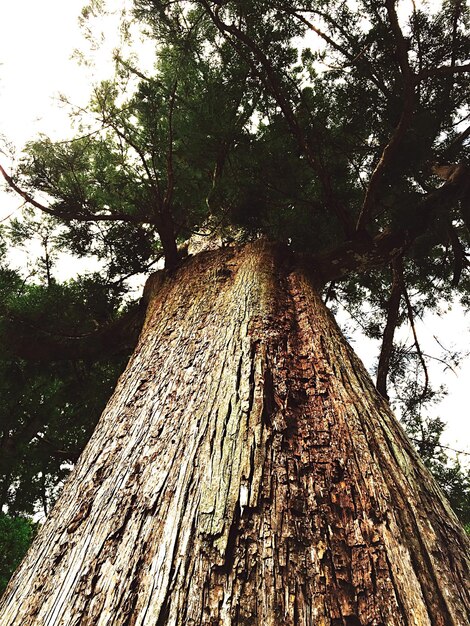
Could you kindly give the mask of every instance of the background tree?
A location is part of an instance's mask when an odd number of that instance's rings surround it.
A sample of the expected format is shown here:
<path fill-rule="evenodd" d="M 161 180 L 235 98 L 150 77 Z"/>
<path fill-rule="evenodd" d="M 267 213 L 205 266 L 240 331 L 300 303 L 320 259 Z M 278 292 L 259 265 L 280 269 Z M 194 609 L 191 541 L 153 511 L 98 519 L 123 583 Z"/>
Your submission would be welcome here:
<path fill-rule="evenodd" d="M 34 534 L 34 526 L 29 519 L 22 517 L 11 518 L 1 513 L 0 518 L 0 550 L 3 556 L 0 568 L 0 594 L 4 590 L 10 577 L 22 559 L 31 541 Z"/>
<path fill-rule="evenodd" d="M 469 169 L 463 166 L 459 177 L 436 190 L 430 163 L 438 159 L 467 159 L 468 45 L 468 12 L 463 2 L 448 3 L 433 17 L 415 7 L 406 23 L 397 16 L 395 3 L 360 3 L 354 11 L 340 3 L 328 2 L 321 10 L 313 3 L 257 2 L 141 2 L 136 3 L 136 15 L 152 24 L 159 59 L 155 76 L 148 77 L 118 55 L 116 79 L 97 86 L 90 108 L 96 119 L 73 142 L 55 143 L 43 138 L 30 144 L 16 177 L 2 170 L 8 183 L 29 203 L 61 224 L 60 247 L 79 255 L 94 254 L 105 263 L 105 277 L 63 287 L 53 283 L 45 237 L 45 287 L 22 287 L 30 298 L 5 304 L 10 353 L 29 360 L 95 358 L 99 350 L 121 354 L 129 349 L 149 298 L 117 319 L 125 276 L 148 270 L 162 254 L 170 277 L 182 261 L 177 245 L 195 231 L 216 232 L 224 242 L 235 237 L 241 243 L 264 236 L 284 247 L 286 258 L 301 259 L 315 275 L 316 285 L 352 306 L 365 301 L 370 306 L 366 326 L 370 335 L 380 335 L 380 321 L 385 326 L 376 387 L 386 397 L 391 364 L 396 374 L 404 365 L 393 343 L 395 327 L 409 321 L 415 335 L 415 357 L 422 369 L 413 398 L 418 406 L 433 395 L 414 323 L 421 310 L 435 307 L 440 297 L 458 293 L 465 303 L 468 298 L 467 268 Z M 65 310 L 75 311 L 77 300 L 99 288 L 106 306 L 98 316 L 98 297 L 82 315 L 59 316 L 66 338 L 57 333 L 57 318 L 51 317 L 34 347 L 29 339 L 40 326 L 30 299 L 57 304 L 64 298 Z M 306 33 L 322 42 L 311 50 L 304 44 Z M 15 225 L 12 232 L 18 237 L 28 236 L 28 226 Z M 11 276 L 13 294 L 18 295 L 18 277 Z M 38 191 L 47 195 L 47 201 L 36 200 Z M 64 365 L 56 369 L 68 380 Z M 44 439 L 42 431 L 36 430 L 35 438 Z"/>

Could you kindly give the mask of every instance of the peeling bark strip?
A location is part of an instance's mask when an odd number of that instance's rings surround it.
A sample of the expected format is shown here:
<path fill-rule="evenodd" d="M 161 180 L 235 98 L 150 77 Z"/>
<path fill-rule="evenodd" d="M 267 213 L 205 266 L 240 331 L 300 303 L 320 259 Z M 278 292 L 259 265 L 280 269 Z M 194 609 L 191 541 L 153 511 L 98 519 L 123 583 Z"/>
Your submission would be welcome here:
<path fill-rule="evenodd" d="M 469 624 L 468 541 L 439 491 L 303 273 L 288 267 L 268 245 L 259 243 L 240 250 L 218 250 L 190 259 L 171 277 L 150 282 L 145 293 L 151 302 L 140 342 L 64 492 L 4 596 L 0 612 L 0 626 L 197 626 L 201 625 L 404 626 L 465 626 Z"/>

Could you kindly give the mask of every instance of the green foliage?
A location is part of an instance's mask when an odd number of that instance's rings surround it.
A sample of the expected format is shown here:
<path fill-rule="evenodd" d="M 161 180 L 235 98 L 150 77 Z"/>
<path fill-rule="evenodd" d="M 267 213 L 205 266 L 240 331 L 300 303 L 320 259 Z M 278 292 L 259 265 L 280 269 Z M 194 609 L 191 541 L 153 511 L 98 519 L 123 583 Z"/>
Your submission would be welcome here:
<path fill-rule="evenodd" d="M 16 517 L 12 517 L 0 513 L 0 595 L 2 594 L 7 584 L 9 579 L 26 552 L 30 544 L 35 533 L 35 526 L 29 519 L 20 516 Z"/>
<path fill-rule="evenodd" d="M 40 507 L 47 511 L 54 499 L 58 486 L 64 479 L 86 443 L 123 367 L 132 344 L 112 355 L 104 354 L 88 358 L 80 356 L 78 342 L 82 338 L 93 334 L 98 327 L 111 323 L 120 315 L 122 289 L 109 290 L 100 276 L 85 276 L 65 284 L 52 281 L 49 285 L 28 283 L 13 271 L 2 267 L 0 271 L 0 346 L 0 447 L 0 507 L 6 507 L 10 514 L 33 513 Z M 61 353 L 68 345 L 65 341 L 73 343 L 64 359 Z M 30 356 L 26 359 L 21 357 L 22 352 Z"/>
<path fill-rule="evenodd" d="M 470 470 L 462 466 L 458 460 L 450 462 L 446 459 L 442 459 L 430 461 L 429 467 L 441 487 L 446 495 L 452 507 L 469 534 L 470 526 Z"/>

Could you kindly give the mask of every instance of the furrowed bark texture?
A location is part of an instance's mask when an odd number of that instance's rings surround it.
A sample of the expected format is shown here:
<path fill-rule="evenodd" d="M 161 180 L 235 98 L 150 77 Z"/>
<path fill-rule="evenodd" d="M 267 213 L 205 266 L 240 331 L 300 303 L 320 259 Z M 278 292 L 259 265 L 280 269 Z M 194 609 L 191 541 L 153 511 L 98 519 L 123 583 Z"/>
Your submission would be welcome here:
<path fill-rule="evenodd" d="M 453 514 L 357 358 L 352 353 L 303 271 L 295 269 L 267 244 L 258 243 L 239 250 L 228 249 L 204 253 L 188 261 L 171 276 L 156 275 L 147 287 L 148 315 L 137 349 L 60 499 L 5 594 L 0 611 L 1 626 L 168 626 L 173 625 L 464 626 L 469 624 L 468 543 Z"/>

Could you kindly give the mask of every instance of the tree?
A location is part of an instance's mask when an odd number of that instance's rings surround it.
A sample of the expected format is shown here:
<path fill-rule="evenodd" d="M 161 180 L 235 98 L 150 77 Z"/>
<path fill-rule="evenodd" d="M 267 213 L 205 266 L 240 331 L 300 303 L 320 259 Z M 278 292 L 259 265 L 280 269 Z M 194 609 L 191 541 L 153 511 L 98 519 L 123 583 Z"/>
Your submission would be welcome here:
<path fill-rule="evenodd" d="M 33 515 L 40 506 L 46 515 L 55 498 L 58 488 L 68 474 L 91 434 L 129 354 L 129 346 L 134 346 L 136 335 L 129 321 L 139 316 L 140 311 L 130 308 L 126 316 L 118 317 L 121 304 L 120 289 L 105 289 L 106 282 L 98 276 L 81 278 L 62 285 L 53 280 L 53 250 L 43 256 L 47 261 L 38 273 L 46 278 L 46 284 L 25 280 L 17 273 L 7 268 L 5 258 L 0 266 L 1 319 L 0 326 L 2 348 L 0 358 L 1 383 L 0 434 L 0 505 L 12 516 Z M 121 326 L 125 328 L 126 342 L 119 344 L 114 343 Z M 20 234 L 15 224 L 13 230 Z M 96 325 L 104 327 L 97 331 Z"/>
<path fill-rule="evenodd" d="M 99 254 L 111 259 L 109 276 L 124 273 L 118 258 L 129 240 L 140 254 L 135 270 L 163 253 L 166 269 L 151 275 L 144 291 L 146 319 L 134 354 L 59 500 L 5 594 L 0 624 L 348 624 L 465 624 L 469 619 L 467 539 L 446 501 L 391 414 L 386 399 L 390 369 L 402 367 L 393 343 L 395 327 L 408 320 L 415 334 L 415 353 L 423 371 L 416 396 L 422 402 L 431 392 L 414 322 L 420 309 L 434 306 L 441 294 L 468 297 L 466 250 L 468 244 L 469 170 L 463 163 L 458 177 L 435 189 L 429 161 L 467 157 L 465 120 L 468 91 L 468 11 L 462 2 L 447 4 L 433 17 L 415 8 L 406 26 L 391 0 L 383 7 L 361 2 L 354 11 L 338 3 L 232 2 L 164 2 L 139 0 L 135 13 L 153 26 L 160 58 L 156 76 L 148 78 L 120 57 L 118 80 L 98 87 L 92 105 L 100 125 L 65 145 L 43 139 L 32 144 L 16 178 L 2 169 L 7 182 L 29 203 L 67 225 L 63 241 L 77 253 L 88 253 L 95 224 L 105 224 Z M 385 320 L 377 392 L 321 301 L 335 291 L 349 302 L 370 301 L 370 332 L 380 319 Z M 236 243 L 182 259 L 176 242 L 198 229 Z M 325 44 L 318 51 L 300 50 L 305 32 L 314 32 Z M 70 355 L 70 342 L 51 339 L 40 348 Z M 138 76 L 137 90 L 129 95 L 119 90 L 119 81 Z M 50 202 L 36 200 L 37 191 L 48 193 Z"/>
<path fill-rule="evenodd" d="M 3 592 L 11 575 L 21 560 L 31 540 L 34 533 L 34 526 L 28 519 L 20 517 L 11 518 L 1 513 L 0 518 L 0 550 L 4 556 L 0 569 L 0 592 Z"/>

